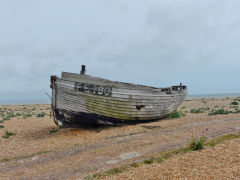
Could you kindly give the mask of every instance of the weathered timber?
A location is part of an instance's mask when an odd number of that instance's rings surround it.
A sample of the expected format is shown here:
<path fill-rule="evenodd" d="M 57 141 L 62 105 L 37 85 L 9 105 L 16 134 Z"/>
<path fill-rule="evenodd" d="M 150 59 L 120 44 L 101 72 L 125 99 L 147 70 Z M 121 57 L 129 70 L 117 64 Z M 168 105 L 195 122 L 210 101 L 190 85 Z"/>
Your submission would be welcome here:
<path fill-rule="evenodd" d="M 147 86 L 118 82 L 100 78 L 85 75 L 85 66 L 82 66 L 81 74 L 78 74 L 63 72 L 61 78 L 54 76 L 51 77 L 52 99 L 52 107 L 54 111 L 55 122 L 59 125 L 61 125 L 66 122 L 71 123 L 94 123 L 98 121 L 104 121 L 113 122 L 153 120 L 162 118 L 175 111 L 180 104 L 184 101 L 187 95 L 187 87 L 181 84 L 178 86 L 173 86 L 165 88 L 158 88 Z"/>

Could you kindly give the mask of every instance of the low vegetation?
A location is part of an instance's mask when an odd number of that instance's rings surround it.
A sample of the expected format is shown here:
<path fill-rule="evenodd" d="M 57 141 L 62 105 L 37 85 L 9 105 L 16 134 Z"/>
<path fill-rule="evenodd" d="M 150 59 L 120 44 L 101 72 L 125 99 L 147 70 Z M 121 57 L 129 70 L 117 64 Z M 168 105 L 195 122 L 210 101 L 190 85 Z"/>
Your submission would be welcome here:
<path fill-rule="evenodd" d="M 47 114 L 44 112 L 37 114 L 37 117 L 43 117 Z"/>
<path fill-rule="evenodd" d="M 37 109 L 38 108 L 34 107 L 30 109 L 25 108 L 27 107 L 23 107 L 19 109 L 13 109 L 15 110 L 6 108 L 0 108 L 0 119 L 2 116 L 2 120 L 1 118 L 0 120 L 5 121 L 12 119 L 10 118 L 19 117 L 23 117 L 25 119 L 29 118 L 35 115 L 37 116 L 35 117 L 44 117 L 49 114 L 47 114 L 44 112 L 43 112 L 36 114 L 36 112 L 33 112 L 37 110 Z M 51 108 L 46 108 L 46 110 L 50 109 Z"/>
<path fill-rule="evenodd" d="M 236 133 L 238 134 L 230 134 L 218 137 L 218 138 L 212 140 L 205 143 L 204 145 L 207 146 L 216 146 L 216 145 L 221 143 L 227 140 L 230 140 L 240 138 L 240 133 Z"/>
<path fill-rule="evenodd" d="M 8 138 L 11 136 L 15 135 L 15 133 L 8 131 L 7 132 L 6 130 L 5 135 L 2 136 L 2 137 L 7 139 Z"/>
<path fill-rule="evenodd" d="M 213 109 L 209 114 L 209 115 L 213 115 L 224 114 L 228 114 L 233 112 L 231 111 L 226 110 L 222 108 L 220 109 Z"/>
<path fill-rule="evenodd" d="M 8 117 L 4 117 L 3 120 L 4 121 L 10 120 L 10 118 Z"/>
<path fill-rule="evenodd" d="M 60 129 L 58 128 L 53 128 L 48 132 L 51 134 L 55 133 Z"/>
<path fill-rule="evenodd" d="M 190 112 L 193 113 L 204 113 L 209 110 L 209 107 L 204 107 L 196 109 L 191 109 Z"/>
<path fill-rule="evenodd" d="M 135 163 L 132 163 L 130 166 L 135 168 L 140 166 L 138 165 L 140 164 Z"/>
<path fill-rule="evenodd" d="M 240 102 L 240 97 L 238 97 L 233 100 L 236 101 Z"/>
<path fill-rule="evenodd" d="M 233 101 L 229 104 L 231 105 L 235 105 L 233 106 L 238 105 L 240 104 L 236 101 Z"/>
<path fill-rule="evenodd" d="M 145 162 L 143 163 L 148 164 L 152 164 L 154 162 L 153 159 L 147 159 L 143 161 Z"/>
<path fill-rule="evenodd" d="M 158 163 L 162 163 L 165 159 L 162 157 L 158 158 L 157 161 Z"/>
<path fill-rule="evenodd" d="M 190 143 L 190 149 L 193 151 L 195 151 L 203 149 L 205 140 L 206 140 L 206 137 L 205 136 L 201 136 L 199 139 L 195 138 L 193 138 L 193 139 Z"/>
<path fill-rule="evenodd" d="M 168 115 L 168 118 L 179 118 L 186 115 L 184 114 L 186 113 L 184 113 L 180 111 L 175 111 Z"/>
<path fill-rule="evenodd" d="M 0 159 L 0 163 L 9 161 L 13 160 L 24 159 L 34 157 L 36 155 L 41 155 L 49 152 L 51 151 L 40 151 L 38 152 L 30 155 L 18 156 L 19 157 L 6 158 Z"/>
<path fill-rule="evenodd" d="M 207 103 L 208 102 L 204 99 L 201 99 L 202 104 L 203 103 Z"/>
<path fill-rule="evenodd" d="M 240 113 L 240 109 L 237 107 L 235 107 L 235 111 L 231 111 L 223 109 L 223 108 L 218 109 L 214 109 L 207 115 L 212 115 L 227 114 L 233 114 Z"/>
<path fill-rule="evenodd" d="M 24 119 L 32 117 L 32 114 L 27 113 L 23 113 L 23 117 Z"/>
<path fill-rule="evenodd" d="M 111 169 L 106 171 L 106 172 L 108 175 L 120 173 L 123 171 L 119 168 L 113 168 Z"/>

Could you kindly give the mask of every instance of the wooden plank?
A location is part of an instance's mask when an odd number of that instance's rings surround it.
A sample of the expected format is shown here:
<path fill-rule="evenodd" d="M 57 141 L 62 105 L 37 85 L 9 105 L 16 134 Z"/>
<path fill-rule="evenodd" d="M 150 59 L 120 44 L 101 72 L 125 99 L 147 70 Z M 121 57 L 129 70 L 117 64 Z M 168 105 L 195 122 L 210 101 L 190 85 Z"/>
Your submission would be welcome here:
<path fill-rule="evenodd" d="M 94 109 L 91 112 L 94 112 L 94 110 L 102 109 L 105 111 L 112 113 L 119 113 L 130 114 L 143 115 L 145 114 L 152 115 L 159 112 L 165 110 L 169 110 L 174 109 L 177 107 L 177 103 L 176 105 L 172 104 L 167 106 L 163 106 L 154 108 L 144 108 L 140 110 L 135 109 L 137 108 L 131 109 L 126 107 L 125 109 L 121 109 L 116 107 L 110 107 L 106 108 L 106 106 L 95 106 L 97 105 L 87 103 L 87 102 L 76 102 L 74 99 L 63 97 L 62 96 L 61 100 L 58 100 L 58 103 L 66 104 L 67 106 L 68 102 L 70 104 L 77 105 L 77 106 L 85 109 L 86 113 L 90 111 L 86 111 L 86 110 L 90 109 Z M 88 104 L 86 106 L 86 103 Z"/>
<path fill-rule="evenodd" d="M 68 81 L 77 82 L 93 83 L 99 85 L 109 85 L 113 87 L 128 89 L 138 89 L 147 90 L 147 89 L 151 90 L 155 89 L 159 89 L 161 88 L 157 88 L 148 86 L 133 84 L 121 82 L 108 80 L 106 79 L 95 77 L 87 75 L 76 74 L 74 73 L 62 72 L 62 76 L 61 79 L 64 80 Z M 171 87 L 166 87 L 169 88 Z M 165 87 L 164 89 L 166 89 Z"/>
<path fill-rule="evenodd" d="M 112 92 L 112 97 L 126 99 L 130 99 L 128 98 L 135 99 L 163 99 L 165 96 L 168 100 L 168 98 L 173 98 L 175 96 L 181 96 L 185 94 L 186 94 L 187 91 L 185 90 L 181 91 L 180 92 L 168 95 L 164 94 L 157 94 L 159 95 L 153 94 L 133 94 L 119 93 L 115 93 L 115 91 Z M 74 90 L 74 88 L 73 84 L 65 84 L 62 82 L 57 81 L 58 82 L 56 82 L 59 87 L 65 88 L 69 88 L 69 90 Z M 98 98 L 98 96 L 95 97 Z M 77 92 L 80 93 L 82 92 Z"/>
<path fill-rule="evenodd" d="M 173 103 L 181 100 L 184 99 L 184 96 L 177 96 L 173 98 L 169 99 L 149 99 L 145 100 L 137 99 L 139 100 L 133 99 L 123 99 L 117 98 L 103 97 L 99 96 L 99 97 L 93 95 L 89 95 L 86 93 L 77 93 L 72 90 L 69 90 L 65 91 L 63 87 L 60 87 L 58 90 L 58 91 L 66 94 L 66 95 L 79 97 L 84 99 L 88 99 L 89 101 L 93 101 L 93 102 L 97 101 L 98 103 L 103 102 L 107 102 L 112 104 L 110 105 L 126 105 L 126 103 L 132 103 L 135 107 L 135 105 L 148 104 L 155 105 L 160 104 L 164 104 L 165 102 L 169 103 Z"/>

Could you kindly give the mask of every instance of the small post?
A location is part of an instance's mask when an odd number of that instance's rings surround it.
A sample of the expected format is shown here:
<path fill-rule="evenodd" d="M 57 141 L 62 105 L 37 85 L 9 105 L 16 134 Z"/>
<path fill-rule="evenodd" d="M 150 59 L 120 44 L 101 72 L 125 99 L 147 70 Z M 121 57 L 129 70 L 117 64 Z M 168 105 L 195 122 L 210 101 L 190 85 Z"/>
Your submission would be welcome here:
<path fill-rule="evenodd" d="M 84 65 L 82 65 L 80 73 L 82 75 L 84 75 L 86 71 L 86 66 Z"/>
<path fill-rule="evenodd" d="M 51 76 L 50 83 L 51 81 L 50 88 L 53 89 L 54 82 L 55 82 L 57 77 L 55 76 Z"/>
<path fill-rule="evenodd" d="M 183 89 L 182 84 L 181 82 L 180 84 L 180 90 L 182 90 Z"/>

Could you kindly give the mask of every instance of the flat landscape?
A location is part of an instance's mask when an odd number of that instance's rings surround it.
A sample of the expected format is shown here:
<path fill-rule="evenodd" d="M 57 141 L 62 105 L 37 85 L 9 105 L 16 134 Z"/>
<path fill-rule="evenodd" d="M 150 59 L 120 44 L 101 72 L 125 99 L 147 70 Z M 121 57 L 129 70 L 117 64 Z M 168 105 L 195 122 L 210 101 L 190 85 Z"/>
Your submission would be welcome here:
<path fill-rule="evenodd" d="M 187 100 L 178 108 L 177 112 L 169 117 L 152 122 L 132 125 L 116 126 L 108 126 L 86 127 L 58 128 L 55 124 L 51 112 L 50 105 L 0 105 L 0 179 L 117 179 L 138 179 L 181 178 L 231 178 L 236 179 L 240 178 L 240 108 L 239 109 L 240 98 L 225 98 L 215 98 L 195 99 Z M 167 153 L 188 147 L 194 137 L 199 138 L 202 136 L 206 137 L 207 142 L 216 140 L 220 137 L 227 137 L 212 146 L 207 146 L 202 150 L 177 153 L 173 153 L 167 158 L 159 159 L 162 153 Z"/>

